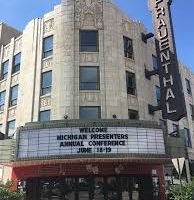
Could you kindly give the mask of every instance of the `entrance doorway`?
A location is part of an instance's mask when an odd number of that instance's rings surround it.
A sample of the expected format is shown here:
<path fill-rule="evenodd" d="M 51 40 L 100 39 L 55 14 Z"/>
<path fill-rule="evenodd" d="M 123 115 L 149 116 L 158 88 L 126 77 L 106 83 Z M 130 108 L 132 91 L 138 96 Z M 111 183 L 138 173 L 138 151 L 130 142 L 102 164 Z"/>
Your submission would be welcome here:
<path fill-rule="evenodd" d="M 42 178 L 38 180 L 36 178 L 35 182 L 39 185 L 36 186 L 36 200 L 157 200 L 160 198 L 154 194 L 155 189 L 153 186 L 152 176 L 128 176 L 122 176 L 104 176 L 70 177 L 62 177 Z M 27 181 L 27 200 L 34 200 L 28 194 L 33 193 L 31 192 L 34 179 L 27 180 Z M 39 188 L 39 191 L 37 191 L 37 188 Z"/>

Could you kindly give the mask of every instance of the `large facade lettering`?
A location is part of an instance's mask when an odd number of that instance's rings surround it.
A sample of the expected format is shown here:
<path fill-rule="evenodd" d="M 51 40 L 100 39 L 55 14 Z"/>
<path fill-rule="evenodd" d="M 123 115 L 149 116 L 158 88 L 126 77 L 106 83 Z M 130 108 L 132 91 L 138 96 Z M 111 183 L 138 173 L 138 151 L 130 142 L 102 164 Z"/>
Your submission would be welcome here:
<path fill-rule="evenodd" d="M 156 36 L 156 43 L 157 53 L 159 60 L 160 65 L 158 74 L 159 73 L 161 92 L 161 103 L 160 107 L 162 111 L 163 117 L 165 119 L 169 119 L 175 121 L 179 120 L 186 115 L 184 98 L 182 89 L 181 80 L 179 72 L 178 63 L 176 53 L 176 49 L 174 43 L 174 39 L 172 25 L 170 17 L 170 7 L 171 1 L 167 0 L 150 0 L 151 9 L 153 16 L 154 25 Z"/>

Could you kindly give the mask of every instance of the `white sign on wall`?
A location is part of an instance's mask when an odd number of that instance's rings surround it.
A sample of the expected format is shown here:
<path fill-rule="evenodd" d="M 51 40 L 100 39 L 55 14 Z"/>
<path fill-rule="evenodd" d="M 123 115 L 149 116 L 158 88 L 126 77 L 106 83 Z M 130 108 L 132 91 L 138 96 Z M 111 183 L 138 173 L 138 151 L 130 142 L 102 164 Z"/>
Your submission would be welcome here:
<path fill-rule="evenodd" d="M 73 127 L 71 128 L 56 128 L 33 130 L 24 130 L 20 132 L 18 150 L 18 158 L 39 157 L 47 156 L 80 155 L 103 154 L 165 154 L 165 149 L 163 133 L 162 129 L 143 128 L 127 127 L 97 127 L 85 128 Z"/>

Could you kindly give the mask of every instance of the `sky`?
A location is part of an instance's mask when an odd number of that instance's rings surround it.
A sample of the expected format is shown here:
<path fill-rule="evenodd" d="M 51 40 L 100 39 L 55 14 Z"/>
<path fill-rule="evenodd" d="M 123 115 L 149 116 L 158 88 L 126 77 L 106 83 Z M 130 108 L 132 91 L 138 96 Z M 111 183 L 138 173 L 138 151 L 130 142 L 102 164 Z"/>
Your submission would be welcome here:
<path fill-rule="evenodd" d="M 173 0 L 172 8 L 172 12 L 174 27 L 175 36 L 178 58 L 194 72 L 194 0 Z M 0 20 L 20 30 L 24 30 L 25 26 L 31 19 L 43 16 L 46 13 L 52 10 L 55 5 L 60 3 L 60 0 L 0 0 Z M 125 13 L 131 18 L 139 21 L 145 24 L 145 25 L 149 31 L 152 31 L 152 21 L 151 14 L 148 9 L 147 0 L 113 0 L 120 8 Z"/>

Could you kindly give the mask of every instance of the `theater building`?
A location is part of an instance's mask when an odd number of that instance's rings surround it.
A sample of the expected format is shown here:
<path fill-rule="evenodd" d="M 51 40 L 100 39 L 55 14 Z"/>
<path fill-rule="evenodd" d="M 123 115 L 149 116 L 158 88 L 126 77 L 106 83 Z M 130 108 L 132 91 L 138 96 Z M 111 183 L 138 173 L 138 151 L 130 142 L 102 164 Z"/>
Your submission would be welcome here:
<path fill-rule="evenodd" d="M 98 120 L 94 121 L 74 120 L 68 120 L 67 122 L 63 121 L 53 121 L 49 123 L 31 123 L 20 129 L 18 136 L 17 160 L 13 163 L 6 164 L 13 169 L 12 174 L 13 180 L 19 180 L 25 186 L 27 199 L 68 199 L 73 200 L 78 199 L 82 200 L 97 199 L 156 199 L 165 199 L 164 164 L 170 162 L 170 158 L 165 147 L 166 143 L 164 137 L 164 133 L 160 126 L 155 123 L 150 123 L 141 121 L 131 122 L 128 120 Z"/>
<path fill-rule="evenodd" d="M 109 0 L 63 0 L 60 5 L 55 6 L 54 10 L 46 14 L 41 18 L 34 19 L 28 23 L 22 33 L 2 23 L 0 25 L 0 44 L 2 44 L 0 51 L 1 74 L 0 89 L 0 130 L 8 137 L 17 137 L 17 148 L 15 162 L 5 163 L 6 169 L 12 169 L 10 177 L 24 185 L 26 192 L 26 199 L 33 200 L 79 200 L 127 199 L 138 200 L 165 199 L 165 166 L 171 164 L 171 155 L 168 144 L 169 134 L 182 135 L 185 139 L 189 160 L 194 160 L 193 139 L 193 121 L 194 111 L 193 107 L 194 81 L 192 72 L 180 62 L 179 67 L 187 110 L 187 116 L 177 122 L 163 119 L 160 111 L 149 114 L 148 105 L 160 105 L 160 87 L 158 75 L 154 76 L 149 80 L 145 76 L 145 69 L 150 70 L 158 68 L 155 43 L 153 39 L 149 39 L 146 43 L 142 40 L 142 33 L 147 34 L 147 30 L 142 23 L 132 20 L 120 11 L 118 7 Z M 188 171 L 188 159 L 185 165 Z M 184 150 L 184 144 L 180 147 Z"/>

